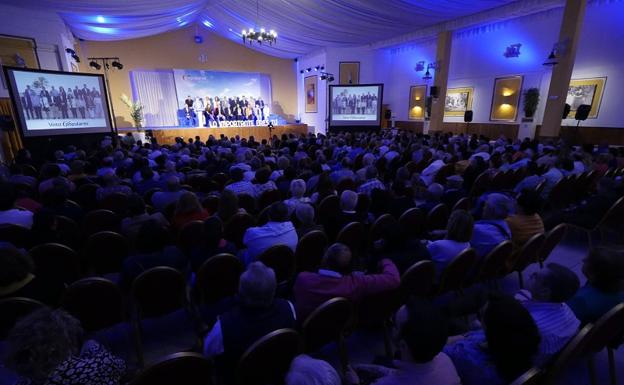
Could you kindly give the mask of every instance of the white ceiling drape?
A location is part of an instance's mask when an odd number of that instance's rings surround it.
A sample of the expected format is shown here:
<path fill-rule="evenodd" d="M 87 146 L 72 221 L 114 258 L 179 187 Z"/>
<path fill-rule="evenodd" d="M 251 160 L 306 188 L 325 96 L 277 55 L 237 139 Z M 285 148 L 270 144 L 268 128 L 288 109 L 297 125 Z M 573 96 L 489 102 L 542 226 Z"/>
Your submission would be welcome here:
<path fill-rule="evenodd" d="M 265 45 L 258 47 L 255 43 L 253 48 L 275 56 L 291 58 L 304 55 L 323 47 L 336 47 L 368 44 L 389 39 L 453 20 L 514 3 L 523 3 L 513 0 L 259 0 L 259 18 L 255 0 L 10 0 L 5 2 L 18 6 L 49 9 L 58 12 L 77 37 L 88 40 L 123 40 L 153 35 L 196 23 L 202 25 L 220 35 L 242 44 L 240 30 L 252 27 L 274 29 L 278 32 L 278 43 L 272 47 Z"/>

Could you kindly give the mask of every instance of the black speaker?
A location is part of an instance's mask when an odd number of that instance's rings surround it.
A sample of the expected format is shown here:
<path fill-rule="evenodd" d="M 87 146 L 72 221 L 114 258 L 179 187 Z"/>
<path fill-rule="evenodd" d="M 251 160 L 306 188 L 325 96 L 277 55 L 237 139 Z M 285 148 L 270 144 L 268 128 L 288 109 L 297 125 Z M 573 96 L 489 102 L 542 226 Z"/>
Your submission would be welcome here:
<path fill-rule="evenodd" d="M 11 131 L 15 128 L 13 119 L 12 119 L 11 115 L 0 115 L 0 130 L 5 131 Z"/>
<path fill-rule="evenodd" d="M 438 98 L 439 92 L 439 88 L 436 86 L 431 86 L 430 89 L 430 96 L 432 96 L 434 98 Z"/>
<path fill-rule="evenodd" d="M 591 105 L 583 104 L 579 106 L 578 107 L 576 111 L 575 118 L 575 119 L 581 121 L 583 121 L 587 119 L 589 114 L 591 110 Z"/>
<path fill-rule="evenodd" d="M 570 105 L 566 103 L 564 107 L 563 116 L 562 114 L 562 119 L 566 119 L 569 114 L 571 110 L 571 106 Z"/>
<path fill-rule="evenodd" d="M 385 111 L 384 117 L 386 120 L 390 120 L 392 116 L 392 111 L 389 109 Z"/>
<path fill-rule="evenodd" d="M 468 123 L 472 122 L 473 118 L 473 111 L 471 110 L 466 110 L 464 114 L 464 122 Z"/>

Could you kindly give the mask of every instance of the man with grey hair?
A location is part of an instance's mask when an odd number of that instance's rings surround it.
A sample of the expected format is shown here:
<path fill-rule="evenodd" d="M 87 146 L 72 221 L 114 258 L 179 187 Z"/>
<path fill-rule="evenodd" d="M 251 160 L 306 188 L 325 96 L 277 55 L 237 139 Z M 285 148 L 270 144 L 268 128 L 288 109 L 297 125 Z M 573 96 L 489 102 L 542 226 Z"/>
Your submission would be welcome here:
<path fill-rule="evenodd" d="M 320 224 L 316 224 L 314 221 L 315 215 L 315 211 L 313 206 L 309 204 L 300 204 L 296 206 L 295 215 L 300 225 L 297 228 L 297 233 L 300 240 L 305 234 L 306 234 L 312 231 L 324 231 L 324 227 Z"/>
<path fill-rule="evenodd" d="M 358 193 L 364 193 L 368 195 L 375 189 L 386 190 L 385 185 L 377 178 L 378 174 L 377 170 L 375 166 L 368 166 L 366 169 L 366 180 L 358 189 Z"/>
<path fill-rule="evenodd" d="M 259 262 L 249 264 L 247 270 L 240 276 L 237 304 L 230 310 L 221 315 L 205 339 L 203 351 L 205 356 L 210 357 L 218 356 L 221 365 L 217 366 L 224 370 L 223 375 L 231 378 L 234 374 L 235 366 L 241 356 L 252 344 L 265 335 L 273 331 L 284 328 L 294 328 L 296 324 L 296 315 L 293 305 L 287 300 L 274 298 L 277 284 L 274 270 Z"/>
<path fill-rule="evenodd" d="M 301 354 L 294 359 L 291 364 L 290 369 L 286 377 L 285 385 L 341 385 L 342 383 L 340 377 L 334 368 L 330 364 L 325 361 L 313 358 L 305 354 Z"/>
<path fill-rule="evenodd" d="M 158 191 L 153 194 L 151 200 L 153 205 L 156 210 L 162 212 L 166 209 L 168 205 L 176 203 L 180 197 L 185 191 L 181 189 L 180 179 L 176 176 L 169 176 L 166 180 L 166 191 Z"/>
<path fill-rule="evenodd" d="M 290 217 L 298 205 L 302 204 L 306 204 L 310 202 L 310 198 L 304 197 L 306 190 L 306 182 L 302 179 L 293 179 L 290 184 L 290 188 L 291 198 L 284 200 L 284 202 L 288 208 L 288 214 Z"/>
<path fill-rule="evenodd" d="M 507 240 L 511 240 L 511 232 L 505 220 L 512 212 L 514 203 L 510 197 L 500 193 L 491 193 L 486 197 L 481 220 L 475 222 L 474 226 L 473 235 L 470 243 L 480 257 L 485 257 L 495 247 L 502 242 Z"/>

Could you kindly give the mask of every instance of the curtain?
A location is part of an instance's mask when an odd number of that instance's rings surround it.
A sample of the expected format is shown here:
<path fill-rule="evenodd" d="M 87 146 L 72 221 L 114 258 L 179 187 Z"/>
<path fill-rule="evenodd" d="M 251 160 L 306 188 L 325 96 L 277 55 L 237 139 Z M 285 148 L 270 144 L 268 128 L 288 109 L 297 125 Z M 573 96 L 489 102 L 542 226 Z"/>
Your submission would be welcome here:
<path fill-rule="evenodd" d="M 178 110 L 175 85 L 173 71 L 169 70 L 157 71 L 151 71 L 139 70 L 137 71 L 131 71 L 131 81 L 133 94 L 133 98 L 141 103 L 144 107 L 143 111 L 145 127 L 177 126 L 177 110 Z"/>
<path fill-rule="evenodd" d="M 4 160 L 8 162 L 14 158 L 18 150 L 22 148 L 23 144 L 19 133 L 15 125 L 13 130 L 7 131 L 3 131 L 1 134 L 0 139 L 4 156 Z M 9 98 L 0 98 L 0 115 L 6 115 L 13 116 L 11 105 L 11 102 Z M 14 119 L 15 122 L 15 116 Z"/>

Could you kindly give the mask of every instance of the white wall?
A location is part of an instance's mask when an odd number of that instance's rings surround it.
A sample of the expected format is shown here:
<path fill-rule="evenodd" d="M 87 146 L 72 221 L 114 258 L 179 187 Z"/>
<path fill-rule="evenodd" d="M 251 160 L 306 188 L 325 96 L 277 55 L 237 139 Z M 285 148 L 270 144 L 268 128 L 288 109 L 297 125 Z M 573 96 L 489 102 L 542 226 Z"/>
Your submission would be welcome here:
<path fill-rule="evenodd" d="M 51 10 L 31 10 L 0 4 L 0 34 L 11 35 L 35 39 L 37 46 L 37 52 L 41 68 L 44 69 L 69 71 L 71 56 L 65 52 L 65 48 L 73 48 L 73 37 L 71 33 L 57 13 Z M 0 88 L 0 97 L 8 97 L 8 91 Z"/>

